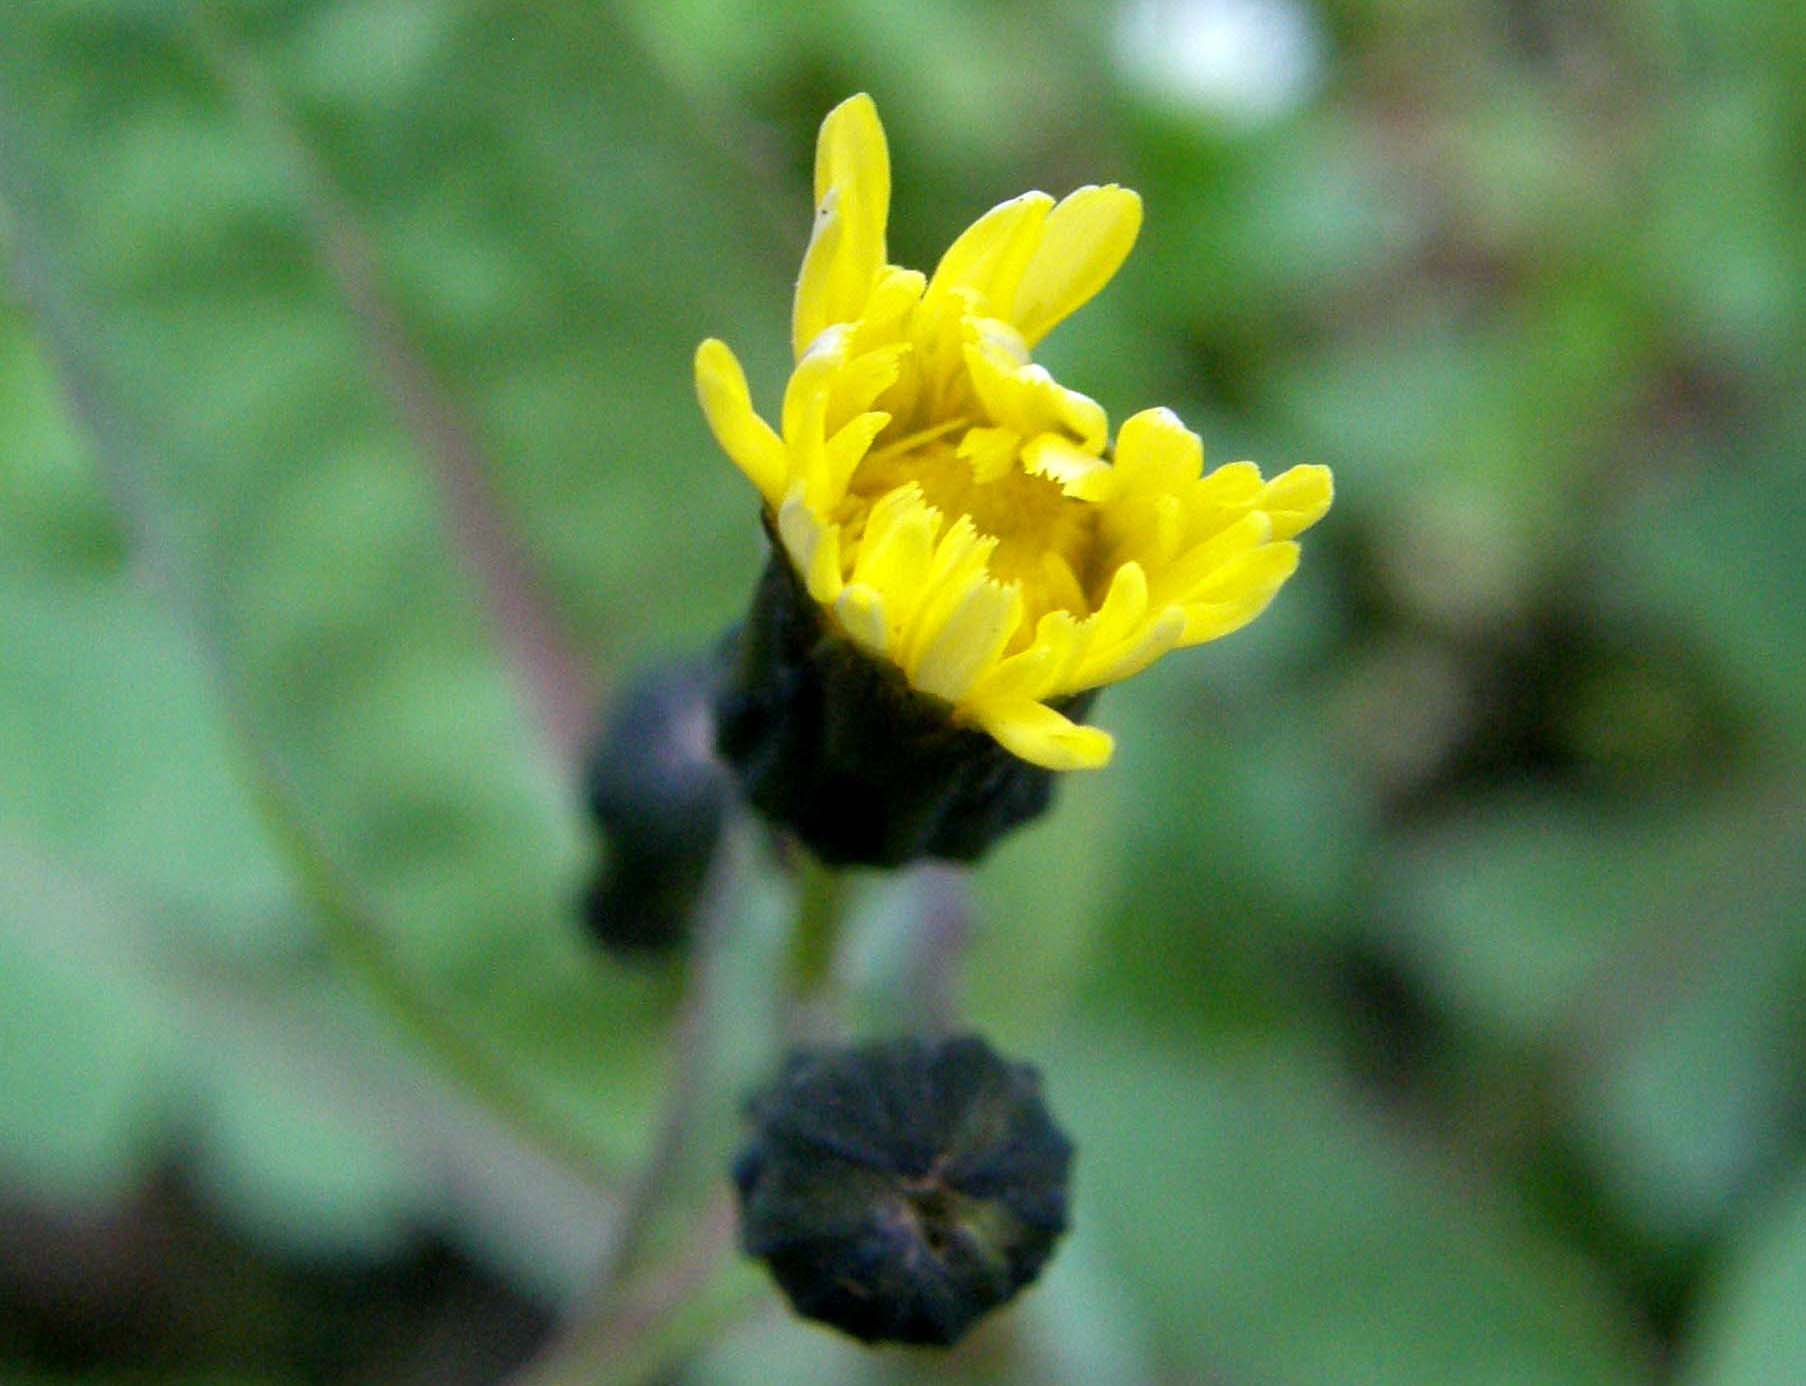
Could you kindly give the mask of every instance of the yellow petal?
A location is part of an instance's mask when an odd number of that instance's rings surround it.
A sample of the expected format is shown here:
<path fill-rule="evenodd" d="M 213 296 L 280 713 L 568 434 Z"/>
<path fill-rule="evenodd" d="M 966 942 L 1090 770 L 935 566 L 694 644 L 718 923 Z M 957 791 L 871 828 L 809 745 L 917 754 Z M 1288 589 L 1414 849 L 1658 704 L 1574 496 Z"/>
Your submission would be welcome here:
<path fill-rule="evenodd" d="M 1107 764 L 1113 751 L 1113 740 L 1106 732 L 1077 724 L 1042 703 L 1025 701 L 1001 701 L 972 706 L 966 713 L 994 737 L 1004 748 L 1022 759 L 1051 770 L 1094 769 Z"/>
<path fill-rule="evenodd" d="M 1100 687 L 1127 679 L 1142 671 L 1176 647 L 1187 630 L 1188 614 L 1182 607 L 1175 605 L 1164 608 L 1130 640 L 1118 646 L 1108 658 L 1087 662 L 1072 691 L 1082 688 Z"/>
<path fill-rule="evenodd" d="M 1327 466 L 1304 465 L 1291 468 L 1273 479 L 1263 490 L 1259 503 L 1272 517 L 1274 537 L 1284 539 L 1291 538 L 1313 524 L 1325 514 L 1333 498 L 1333 478 Z"/>
<path fill-rule="evenodd" d="M 1204 602 L 1219 601 L 1251 591 L 1275 591 L 1298 567 L 1300 547 L 1294 540 L 1266 544 L 1224 564 L 1208 577 L 1190 595 L 1190 600 Z"/>
<path fill-rule="evenodd" d="M 965 345 L 965 358 L 973 388 L 987 413 L 999 425 L 1009 427 L 1026 438 L 1053 431 L 1067 432 L 1086 452 L 1099 453 L 1107 439 L 1108 423 L 1102 407 L 1086 396 L 1061 386 L 1042 365 L 1012 361 L 1007 344 L 987 332 L 975 336 Z"/>
<path fill-rule="evenodd" d="M 1145 572 L 1139 563 L 1129 562 L 1119 567 L 1113 575 L 1104 601 L 1087 622 L 1089 649 L 1102 654 L 1131 637 L 1146 616 L 1148 605 L 1148 586 Z"/>
<path fill-rule="evenodd" d="M 1075 571 L 1067 558 L 1056 550 L 1049 549 L 1041 555 L 1040 572 L 1042 584 L 1040 595 L 1045 609 L 1051 614 L 1056 610 L 1061 610 L 1063 614 L 1089 610 L 1089 601 Z"/>
<path fill-rule="evenodd" d="M 890 190 L 890 166 L 885 136 L 871 97 L 862 93 L 839 104 L 824 120 L 818 140 L 815 169 L 816 225 L 799 280 L 793 316 L 793 347 L 799 362 L 822 331 L 833 324 L 854 321 L 861 315 L 886 258 L 885 238 Z"/>
<path fill-rule="evenodd" d="M 1097 293 L 1118 270 L 1134 244 L 1142 219 L 1142 201 L 1133 191 L 1112 185 L 1083 187 L 1061 201 L 1047 216 L 1040 243 L 1027 267 L 1018 290 L 1012 317 L 1030 345 Z"/>
<path fill-rule="evenodd" d="M 1108 462 L 1077 447 L 1060 435 L 1048 433 L 1031 440 L 1022 450 L 1023 466 L 1028 472 L 1055 481 L 1065 495 L 1085 501 L 1104 502 L 1115 494 L 1117 478 L 1114 470 Z"/>
<path fill-rule="evenodd" d="M 1176 600 L 1188 601 L 1197 599 L 1199 587 L 1213 579 L 1224 566 L 1242 555 L 1266 543 L 1273 537 L 1272 518 L 1263 511 L 1250 511 L 1210 538 L 1185 551 L 1168 571 L 1160 575 L 1160 586 Z"/>
<path fill-rule="evenodd" d="M 1021 439 L 1013 429 L 993 427 L 974 427 L 966 432 L 957 449 L 957 455 L 970 463 L 974 482 L 981 484 L 997 481 L 1009 473 L 1016 460 Z"/>
<path fill-rule="evenodd" d="M 836 431 L 854 416 L 869 409 L 877 398 L 897 380 L 902 357 L 911 349 L 908 342 L 892 343 L 854 355 L 852 348 L 857 332 L 856 328 L 847 338 L 847 358 L 844 365 L 834 372 L 830 389 L 827 428 L 830 433 Z"/>
<path fill-rule="evenodd" d="M 1013 324 L 1002 318 L 969 313 L 960 322 L 962 341 L 978 343 L 998 369 L 1009 375 L 1031 362 L 1031 355 L 1028 345 Z"/>
<path fill-rule="evenodd" d="M 958 516 L 938 541 L 921 586 L 921 593 L 916 609 L 899 642 L 898 661 L 907 672 L 915 668 L 928 643 L 939 633 L 949 616 L 972 586 L 987 579 L 987 564 L 998 543 L 994 538 L 980 536 L 969 516 Z"/>
<path fill-rule="evenodd" d="M 988 702 L 1038 701 L 1070 691 L 1070 675 L 1085 650 L 1081 624 L 1066 610 L 1053 610 L 1041 616 L 1029 647 L 1007 658 L 980 676 L 964 700 L 971 705 Z"/>
<path fill-rule="evenodd" d="M 1020 280 L 1039 241 L 1042 227 L 1054 200 L 1043 192 L 1030 191 L 994 207 L 959 236 L 943 256 L 929 282 L 924 299 L 937 307 L 953 290 L 968 289 L 978 296 L 986 315 L 1007 319 Z"/>
<path fill-rule="evenodd" d="M 1041 432 L 1041 428 L 1024 426 L 1040 422 L 1039 418 L 1030 417 L 1028 403 L 1014 376 L 1021 363 L 1011 358 L 1005 346 L 993 341 L 981 338 L 966 343 L 963 352 L 972 387 L 988 416 L 1019 435 Z"/>
<path fill-rule="evenodd" d="M 883 598 L 877 591 L 863 584 L 851 583 L 842 589 L 835 603 L 835 614 L 842 629 L 858 644 L 872 654 L 883 656 L 888 652 L 890 636 Z"/>
<path fill-rule="evenodd" d="M 872 97 L 863 91 L 841 102 L 824 118 L 818 137 L 814 170 L 814 195 L 819 205 L 832 189 L 840 189 L 847 204 L 855 205 L 877 243 L 872 257 L 875 270 L 884 260 L 884 237 L 890 197 L 890 164 L 886 137 Z"/>
<path fill-rule="evenodd" d="M 824 456 L 824 471 L 821 496 L 811 498 L 825 509 L 838 504 L 845 494 L 848 482 L 859 463 L 866 455 L 876 437 L 890 421 L 891 416 L 882 410 L 857 415 L 827 441 Z"/>
<path fill-rule="evenodd" d="M 1169 494 L 1155 496 L 1149 506 L 1146 526 L 1141 536 L 1142 549 L 1134 555 L 1152 570 L 1157 565 L 1168 565 L 1179 552 L 1183 532 L 1184 508 L 1180 497 Z"/>
<path fill-rule="evenodd" d="M 782 403 L 781 432 L 786 445 L 793 451 L 810 444 L 819 446 L 825 443 L 826 410 L 834 379 L 845 363 L 849 330 L 843 325 L 822 333 L 792 371 Z"/>
<path fill-rule="evenodd" d="M 1179 643 L 1187 647 L 1228 635 L 1259 616 L 1298 565 L 1299 545 L 1289 541 L 1265 545 L 1234 566 L 1236 570 L 1212 580 L 1199 599 L 1185 603 L 1187 623 Z"/>
<path fill-rule="evenodd" d="M 1001 585 L 986 577 L 977 578 L 958 596 L 938 629 L 925 637 L 920 654 L 909 669 L 910 682 L 919 690 L 950 702 L 957 702 L 986 668 L 997 662 L 1021 618 L 1022 600 L 1016 585 Z"/>
<path fill-rule="evenodd" d="M 834 604 L 839 596 L 843 582 L 840 566 L 840 527 L 824 523 L 805 503 L 802 486 L 795 485 L 778 511 L 779 534 L 796 570 L 802 578 L 811 597 L 823 606 Z"/>
<path fill-rule="evenodd" d="M 911 483 L 886 494 L 871 508 L 854 562 L 853 580 L 878 592 L 884 599 L 894 635 L 899 636 L 908 627 L 927 589 L 927 574 L 934 555 L 939 516 L 925 501 L 918 486 Z"/>
<path fill-rule="evenodd" d="M 956 580 L 963 583 L 970 574 L 982 571 L 986 561 L 996 545 L 995 539 L 981 537 L 969 516 L 961 515 L 956 518 L 939 540 L 924 585 L 931 589 Z"/>
<path fill-rule="evenodd" d="M 1122 423 L 1113 457 L 1126 487 L 1139 491 L 1171 493 L 1200 478 L 1204 451 L 1200 437 L 1185 427 L 1173 410 L 1160 407 L 1139 412 Z"/>
<path fill-rule="evenodd" d="M 904 329 L 903 319 L 922 297 L 926 282 L 925 276 L 919 271 L 886 265 L 880 272 L 855 330 L 854 351 L 859 352 L 869 351 L 896 338 Z"/>
<path fill-rule="evenodd" d="M 1035 643 L 986 670 L 974 683 L 967 696 L 967 701 L 974 705 L 989 702 L 1037 701 L 1049 695 L 1064 653 L 1052 644 Z"/>
<path fill-rule="evenodd" d="M 695 374 L 699 397 L 709 425 L 722 449 L 744 472 L 768 503 L 777 506 L 789 482 L 790 456 L 775 432 L 753 409 L 745 374 L 731 350 L 720 340 L 708 339 L 699 346 L 695 358 Z"/>
<path fill-rule="evenodd" d="M 1249 597 L 1229 602 L 1192 604 L 1185 608 L 1187 624 L 1179 643 L 1182 648 L 1212 641 L 1234 633 L 1259 616 L 1271 600 L 1272 593 L 1261 598 Z"/>
<path fill-rule="evenodd" d="M 1108 439 L 1108 418 L 1102 406 L 1082 393 L 1059 386 L 1042 366 L 1032 365 L 1025 369 L 1024 375 L 1044 377 L 1057 401 L 1057 419 L 1087 451 L 1101 452 Z"/>
<path fill-rule="evenodd" d="M 847 226 L 838 206 L 839 192 L 833 189 L 818 208 L 799 274 L 793 305 L 793 353 L 800 363 L 826 328 L 852 319 L 843 315 L 852 294 L 847 273 Z"/>
<path fill-rule="evenodd" d="M 1188 489 L 1187 503 L 1190 509 L 1213 508 L 1240 509 L 1256 503 L 1265 486 L 1258 468 L 1253 462 L 1237 461 L 1214 469 Z"/>
<path fill-rule="evenodd" d="M 1062 692 L 1075 692 L 1127 677 L 1175 646 L 1185 632 L 1185 619 L 1177 606 L 1150 613 L 1148 580 L 1139 563 L 1128 562 L 1116 571 L 1102 606 L 1080 627 L 1085 653 L 1058 689 Z"/>
<path fill-rule="evenodd" d="M 1055 690 L 1064 688 L 1070 683 L 1070 675 L 1085 652 L 1085 644 L 1083 623 L 1068 611 L 1055 610 L 1041 617 L 1037 625 L 1033 644 L 1053 649 L 1058 657 L 1049 676 L 1049 688 Z"/>
<path fill-rule="evenodd" d="M 793 371 L 786 388 L 781 411 L 782 436 L 790 458 L 790 481 L 805 483 L 810 503 L 823 511 L 828 507 L 827 417 L 834 378 L 844 364 L 850 329 L 842 324 L 824 331 Z"/>

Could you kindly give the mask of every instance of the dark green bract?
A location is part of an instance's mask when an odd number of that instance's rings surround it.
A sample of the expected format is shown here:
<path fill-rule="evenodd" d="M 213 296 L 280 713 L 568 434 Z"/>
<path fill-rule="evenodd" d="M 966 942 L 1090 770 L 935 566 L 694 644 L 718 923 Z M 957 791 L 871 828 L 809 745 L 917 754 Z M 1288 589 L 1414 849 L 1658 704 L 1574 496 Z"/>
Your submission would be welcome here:
<path fill-rule="evenodd" d="M 1040 815 L 1052 803 L 1054 773 L 1017 758 L 983 731 L 954 724 L 947 704 L 912 689 L 896 667 L 874 659 L 831 628 L 776 544 L 735 645 L 730 671 L 718 706 L 720 747 L 750 803 L 830 865 L 898 866 L 925 857 L 965 862 L 977 859 L 1008 832 Z M 1058 709 L 1080 721 L 1096 695 L 1086 692 Z"/>
<path fill-rule="evenodd" d="M 1036 1278 L 1067 1225 L 1067 1185 L 1074 1149 L 1045 1106 L 1035 1069 L 1004 1060 L 981 1038 L 970 1035 L 942 1040 L 905 1038 L 792 1055 L 779 1077 L 751 1103 L 756 1133 L 736 1165 L 745 1252 L 765 1261 L 797 1313 L 832 1325 L 864 1341 L 949 1345 Z"/>

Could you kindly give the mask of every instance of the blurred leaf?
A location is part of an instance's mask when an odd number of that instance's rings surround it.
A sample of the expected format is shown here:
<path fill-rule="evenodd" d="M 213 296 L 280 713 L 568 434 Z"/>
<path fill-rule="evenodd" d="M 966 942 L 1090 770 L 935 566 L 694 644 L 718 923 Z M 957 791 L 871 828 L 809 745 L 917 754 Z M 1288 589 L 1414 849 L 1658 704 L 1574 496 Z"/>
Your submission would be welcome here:
<path fill-rule="evenodd" d="M 1121 876 L 1123 853 L 1133 847 L 1124 832 L 1119 796 L 1124 788 L 1120 774 L 1066 777 L 1047 820 L 1003 842 L 977 875 L 975 936 L 967 964 L 966 1006 L 973 1019 L 1002 1045 L 1037 1043 L 1066 1012 L 1091 962 L 1100 934 L 1107 926 L 1110 887 Z"/>
<path fill-rule="evenodd" d="M 123 898 L 116 884 L 74 872 L 26 841 L 0 836 L 0 895 L 17 905 L 0 916 L 0 1092 L 0 1163 L 32 1193 L 89 1204 L 123 1197 L 183 1138 L 201 1179 L 242 1226 L 268 1242 L 292 1251 L 371 1257 L 394 1251 L 403 1231 L 425 1221 L 548 1296 L 566 1296 L 590 1270 L 608 1213 L 595 1193 L 550 1169 L 420 1069 L 408 1049 L 333 977 L 226 961 L 197 946 L 212 930 L 169 928 L 156 900 Z"/>
<path fill-rule="evenodd" d="M 1353 926 L 1343 904 L 1374 848 L 1372 810 L 1359 794 L 1346 759 L 1337 755 L 1328 720 L 1312 700 L 1279 692 L 1277 671 L 1252 660 L 1238 668 L 1235 636 L 1227 647 L 1190 651 L 1106 698 L 1103 718 L 1120 735 L 1117 763 L 1103 774 L 1121 777 L 1112 830 L 1129 867 L 1115 878 L 1107 933 L 1093 950 L 1084 1003 L 1099 1016 L 1127 1010 L 1184 1033 L 1317 1021 L 1294 1011 L 1295 972 L 1301 953 Z"/>
<path fill-rule="evenodd" d="M 1544 1034 L 1573 1010 L 1588 979 L 1641 928 L 1682 874 L 1677 870 L 1652 879 L 1651 868 L 1667 862 L 1667 851 L 1690 832 L 1686 820 L 1655 826 L 1602 817 L 1591 805 L 1523 797 L 1495 802 L 1407 843 L 1394 859 L 1394 892 L 1403 930 L 1399 942 L 1449 1008 L 1486 1036 L 1522 1043 Z"/>
<path fill-rule="evenodd" d="M 1584 987 L 1621 981 L 1617 966 L 1665 937 L 1687 937 L 1727 925 L 1735 929 L 1786 894 L 1765 867 L 1786 830 L 1774 831 L 1768 808 L 1735 796 L 1696 805 L 1668 800 L 1640 813 L 1577 797 L 1532 796 L 1504 794 L 1401 845 L 1394 864 L 1390 898 L 1400 911 L 1401 941 L 1453 1011 L 1485 1033 L 1523 1043 L 1545 1035 L 1582 1006 Z M 1727 878 L 1751 882 L 1732 910 L 1718 882 Z"/>
<path fill-rule="evenodd" d="M 119 1198 L 133 1187 L 147 1165 L 161 1153 L 166 1086 L 173 1067 L 173 1048 L 153 999 L 132 988 L 113 986 L 44 939 L 27 940 L 22 931 L 49 928 L 44 904 L 8 873 L 8 926 L 0 931 L 0 1113 L 0 1164 L 9 1179 L 41 1196 L 79 1206 Z"/>
<path fill-rule="evenodd" d="M 1806 1317 L 1800 1310 L 1806 1299 L 1806 1182 L 1798 1179 L 1782 1195 L 1765 1200 L 1730 1242 L 1702 1306 L 1685 1367 L 1677 1379 L 1689 1386 L 1764 1386 L 1806 1378 Z"/>
<path fill-rule="evenodd" d="M 1787 652 L 1806 649 L 1806 604 L 1798 600 L 1797 557 L 1806 541 L 1806 513 L 1798 503 L 1798 457 L 1788 434 L 1762 443 L 1736 466 L 1719 465 L 1650 489 L 1606 531 L 1600 554 L 1601 576 L 1615 606 L 1656 613 L 1716 662 L 1717 670 L 1789 740 L 1794 757 L 1806 754 L 1806 690 Z"/>
<path fill-rule="evenodd" d="M 198 1180 L 241 1226 L 268 1244 L 315 1253 L 356 1251 L 372 1258 L 396 1253 L 425 1208 L 422 1172 L 404 1140 L 323 1099 L 319 1091 L 279 1065 L 261 1066 L 243 1061 L 218 1067 L 200 1109 L 206 1140 L 198 1162 Z"/>
<path fill-rule="evenodd" d="M 293 943 L 293 933 L 276 915 L 288 896 L 281 868 L 260 828 L 214 716 L 212 696 L 184 647 L 184 634 L 149 597 L 119 581 L 31 582 L 15 571 L 0 591 L 0 777 L 10 788 L 6 819 L 161 896 L 195 900 L 194 925 L 215 929 L 217 944 L 270 949 Z"/>
<path fill-rule="evenodd" d="M 185 30 L 166 39 L 100 27 L 86 37 L 96 49 L 129 48 L 137 60 L 128 80 L 102 61 L 96 69 L 117 82 L 106 121 L 92 126 L 96 106 L 29 105 L 18 98 L 59 74 L 55 44 L 27 45 L 8 60 L 17 168 L 8 193 L 57 256 L 38 272 L 58 276 L 82 357 L 108 376 L 143 442 L 140 458 L 105 459 L 168 516 L 200 609 L 214 613 L 253 734 L 277 756 L 335 849 L 375 898 L 407 965 L 446 995 L 609 1149 L 636 1150 L 660 1071 L 661 988 L 598 966 L 581 945 L 571 911 L 587 848 L 569 788 L 551 782 L 523 730 L 512 691 L 476 624 L 425 473 L 397 436 L 326 278 L 312 270 L 296 202 L 285 221 L 233 222 L 255 247 L 229 297 L 218 294 L 207 219 L 236 216 L 209 200 L 192 201 L 179 166 L 160 196 L 196 217 L 200 235 L 160 238 L 146 255 L 112 256 L 104 243 L 106 180 L 55 179 L 50 173 L 135 158 L 132 132 L 180 110 L 187 127 L 217 141 L 222 159 L 287 182 L 277 150 L 210 93 Z M 238 875 L 171 850 L 171 861 L 225 880 Z M 113 797 L 120 812 L 145 811 L 128 798 Z M 205 800 L 198 786 L 179 795 L 182 804 Z M 207 391 L 182 389 L 180 380 L 207 380 Z"/>
<path fill-rule="evenodd" d="M 1739 1194 L 1769 1172 L 1790 1141 L 1789 1120 L 1796 1093 L 1797 996 L 1806 968 L 1777 966 L 1772 934 L 1709 960 L 1709 974 L 1638 1025 L 1627 1039 L 1599 1057 L 1579 1086 L 1575 1108 L 1582 1136 L 1596 1153 L 1606 1187 L 1640 1232 L 1654 1241 L 1686 1247 L 1719 1230 L 1721 1218 Z"/>
<path fill-rule="evenodd" d="M 1718 82 L 1697 84 L 1688 91 L 1672 116 L 1677 136 L 1659 141 L 1647 215 L 1638 221 L 1633 248 L 1652 285 L 1669 293 L 1686 330 L 1699 333 L 1710 347 L 1727 352 L 1742 366 L 1763 375 L 1798 352 L 1798 328 L 1806 303 L 1801 291 L 1803 206 L 1789 171 L 1797 161 L 1794 120 L 1787 108 L 1790 83 L 1769 81 L 1759 66 Z"/>
<path fill-rule="evenodd" d="M 118 526 L 85 463 L 82 447 L 63 416 L 54 381 L 23 319 L 0 296 L 0 551 L 7 555 L 7 576 L 19 582 L 32 575 L 76 577 L 113 571 L 124 553 Z M 5 245 L 4 222 L 0 219 L 0 249 Z"/>
<path fill-rule="evenodd" d="M 1056 1106 L 1079 1145 L 1077 1218 L 1101 1224 L 1113 1265 L 1155 1325 L 1165 1352 L 1184 1379 L 1414 1383 L 1627 1382 L 1646 1377 L 1622 1328 L 1621 1310 L 1590 1270 L 1535 1237 L 1513 1212 L 1412 1151 L 1351 1103 L 1319 1059 L 1284 1049 L 1153 1052 L 1115 1029 L 1072 1035 L 1044 1064 Z"/>
<path fill-rule="evenodd" d="M 1780 1164 L 1799 1137 L 1797 1056 L 1802 1036 L 1799 999 L 1806 982 L 1806 940 L 1798 929 L 1806 903 L 1806 819 L 1795 795 L 1780 786 L 1716 813 L 1697 815 L 1687 833 L 1700 841 L 1653 851 L 1681 858 L 1669 893 L 1652 895 L 1639 933 L 1605 972 L 1612 982 L 1603 1031 L 1582 1041 L 1582 1073 L 1574 1097 L 1578 1131 L 1597 1156 L 1606 1189 L 1644 1236 L 1659 1244 L 1686 1247 L 1716 1232 L 1733 1202 Z"/>

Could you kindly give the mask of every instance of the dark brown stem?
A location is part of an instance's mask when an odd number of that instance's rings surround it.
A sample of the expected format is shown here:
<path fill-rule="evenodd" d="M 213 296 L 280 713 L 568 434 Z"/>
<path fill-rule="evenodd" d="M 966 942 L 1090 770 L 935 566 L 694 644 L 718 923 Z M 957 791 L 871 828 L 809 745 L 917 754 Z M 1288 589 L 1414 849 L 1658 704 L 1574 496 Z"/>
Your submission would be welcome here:
<path fill-rule="evenodd" d="M 282 153 L 300 194 L 317 254 L 332 276 L 362 336 L 363 345 L 403 427 L 432 467 L 460 554 L 478 584 L 492 626 L 548 748 L 573 779 L 591 734 L 598 694 L 593 674 L 579 653 L 509 522 L 491 480 L 491 468 L 473 428 L 410 334 L 387 283 L 376 249 L 271 85 L 203 5 L 197 12 L 196 32 L 215 71 L 247 116 Z"/>

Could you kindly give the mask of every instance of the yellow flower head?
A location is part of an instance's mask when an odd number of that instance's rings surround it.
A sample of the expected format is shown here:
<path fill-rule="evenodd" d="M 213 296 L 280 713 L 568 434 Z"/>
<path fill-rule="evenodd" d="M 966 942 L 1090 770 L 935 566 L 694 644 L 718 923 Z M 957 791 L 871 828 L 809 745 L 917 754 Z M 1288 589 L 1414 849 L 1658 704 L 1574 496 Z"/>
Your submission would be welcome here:
<path fill-rule="evenodd" d="M 753 410 L 743 370 L 724 342 L 705 340 L 695 358 L 700 401 L 719 443 L 761 492 L 794 569 L 831 622 L 872 656 L 894 664 L 916 690 L 947 703 L 954 721 L 983 728 L 1016 757 L 1050 769 L 1096 768 L 1109 760 L 1112 738 L 1057 711 L 1072 696 L 1131 676 L 1174 648 L 1224 636 L 1257 616 L 1298 564 L 1295 536 L 1327 511 L 1332 481 L 1326 467 L 1297 466 L 1268 481 L 1247 461 L 1202 474 L 1202 442 L 1166 408 L 1147 409 L 1124 422 L 1111 449 L 1105 411 L 1031 361 L 1031 347 L 1102 287 L 1125 259 L 1142 220 L 1139 196 L 1115 185 L 1083 187 L 1061 201 L 1030 191 L 987 212 L 951 245 L 930 277 L 886 263 L 890 168 L 885 137 L 872 100 L 862 93 L 837 106 L 822 123 L 815 168 L 816 221 L 797 287 L 792 326 L 796 360 L 776 431 Z"/>

